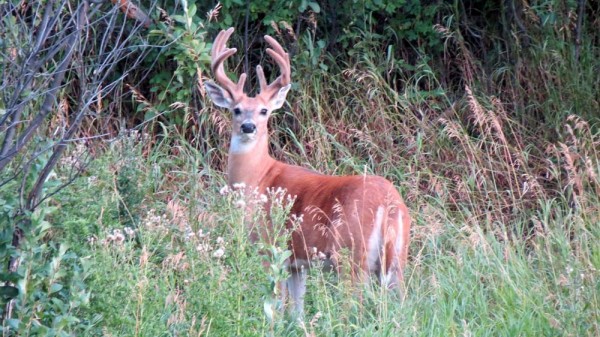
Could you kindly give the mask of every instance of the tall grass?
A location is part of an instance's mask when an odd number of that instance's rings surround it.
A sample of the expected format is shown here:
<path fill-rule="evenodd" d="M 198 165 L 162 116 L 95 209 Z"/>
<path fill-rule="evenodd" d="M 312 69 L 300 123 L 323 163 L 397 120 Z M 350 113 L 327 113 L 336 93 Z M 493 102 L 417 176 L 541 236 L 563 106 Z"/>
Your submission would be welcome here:
<path fill-rule="evenodd" d="M 88 335 L 107 336 L 301 336 L 387 336 L 410 335 L 463 336 L 600 336 L 600 180 L 598 108 L 597 46 L 583 45 L 579 62 L 558 55 L 568 54 L 564 46 L 541 43 L 529 62 L 516 67 L 499 64 L 478 64 L 457 29 L 438 27 L 454 60 L 444 60 L 458 75 L 451 85 L 424 62 L 407 76 L 383 57 L 366 54 L 348 60 L 344 68 L 326 72 L 297 69 L 296 88 L 285 107 L 272 119 L 272 153 L 276 158 L 330 174 L 376 173 L 395 181 L 415 219 L 403 295 L 389 294 L 374 284 L 353 285 L 346 278 L 314 268 L 310 270 L 305 318 L 297 321 L 277 311 L 275 280 L 282 279 L 281 268 L 264 268 L 264 249 L 272 249 L 272 256 L 285 256 L 285 236 L 278 243 L 250 243 L 239 196 L 223 189 L 229 116 L 208 106 L 198 113 L 213 137 L 208 150 L 200 137 L 191 142 L 175 128 L 165 126 L 162 140 L 150 143 L 138 134 L 124 134 L 113 142 L 81 179 L 60 197 L 62 232 L 73 249 L 88 257 L 90 305 L 78 315 L 91 323 Z"/>
<path fill-rule="evenodd" d="M 392 95 L 382 81 L 355 70 L 322 79 L 321 87 L 331 84 L 331 89 L 312 93 L 313 82 L 302 83 L 290 106 L 273 118 L 273 155 L 332 174 L 375 172 L 394 180 L 406 198 L 415 220 L 404 294 L 399 298 L 373 285 L 358 288 L 347 280 L 315 268 L 310 271 L 305 317 L 300 323 L 280 313 L 271 318 L 264 307 L 273 296 L 274 272 L 263 267 L 262 247 L 248 241 L 238 198 L 220 193 L 225 181 L 221 173 L 204 165 L 211 155 L 199 152 L 173 129 L 168 129 L 165 140 L 147 152 L 144 145 L 131 136 L 118 140 L 74 187 L 78 197 L 74 205 L 89 204 L 94 206 L 78 216 L 88 216 L 94 230 L 85 233 L 96 240 L 75 246 L 90 257 L 92 276 L 87 280 L 92 291 L 91 304 L 84 316 L 96 323 L 89 335 L 122 336 L 196 335 L 243 336 L 325 336 L 468 335 L 517 336 L 564 335 L 591 336 L 599 334 L 598 318 L 599 308 L 600 233 L 598 206 L 598 136 L 584 119 L 568 116 L 556 142 L 538 139 L 510 117 L 499 100 L 466 87 L 465 97 L 452 106 L 443 106 L 451 100 L 443 95 L 437 98 L 438 109 L 422 108 L 431 101 Z M 76 233 L 81 222 L 71 220 L 64 232 Z M 139 219 L 130 225 L 135 234 L 126 234 L 124 226 L 137 215 Z M 65 217 L 73 217 L 72 208 L 64 204 Z M 411 109 L 427 111 L 426 118 Z"/>

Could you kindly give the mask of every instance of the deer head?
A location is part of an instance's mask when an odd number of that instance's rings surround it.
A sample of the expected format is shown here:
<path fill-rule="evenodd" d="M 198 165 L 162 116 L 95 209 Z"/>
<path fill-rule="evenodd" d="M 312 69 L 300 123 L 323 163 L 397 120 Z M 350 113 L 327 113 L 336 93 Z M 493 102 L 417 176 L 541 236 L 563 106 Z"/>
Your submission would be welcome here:
<path fill-rule="evenodd" d="M 279 108 L 284 104 L 286 95 L 290 88 L 291 69 L 289 57 L 279 43 L 269 36 L 265 36 L 265 40 L 272 47 L 265 50 L 280 68 L 282 74 L 270 84 L 267 84 L 264 73 L 260 64 L 256 68 L 260 89 L 259 94 L 254 97 L 248 97 L 244 92 L 244 85 L 247 75 L 242 73 L 237 83 L 228 78 L 224 69 L 224 61 L 235 53 L 238 49 L 226 47 L 226 43 L 235 29 L 232 27 L 219 33 L 214 42 L 211 52 L 211 68 L 217 83 L 211 81 L 205 82 L 205 88 L 211 99 L 217 106 L 229 109 L 233 115 L 232 144 L 237 143 L 242 145 L 254 142 L 260 138 L 268 137 L 267 122 L 272 111 Z M 247 145 L 239 148 L 249 148 Z"/>

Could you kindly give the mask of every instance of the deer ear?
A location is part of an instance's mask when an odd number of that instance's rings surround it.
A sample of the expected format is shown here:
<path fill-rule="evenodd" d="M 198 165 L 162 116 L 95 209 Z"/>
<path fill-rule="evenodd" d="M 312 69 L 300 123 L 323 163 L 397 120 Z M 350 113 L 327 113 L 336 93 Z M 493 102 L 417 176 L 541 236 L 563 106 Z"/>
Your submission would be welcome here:
<path fill-rule="evenodd" d="M 215 83 L 211 81 L 204 82 L 204 84 L 206 91 L 211 99 L 214 103 L 216 105 L 223 108 L 230 108 L 233 101 L 230 94 L 225 90 Z"/>
<path fill-rule="evenodd" d="M 272 110 L 278 109 L 282 107 L 286 99 L 286 96 L 288 92 L 291 88 L 291 84 L 288 84 L 284 86 L 272 97 L 270 101 L 271 109 Z"/>

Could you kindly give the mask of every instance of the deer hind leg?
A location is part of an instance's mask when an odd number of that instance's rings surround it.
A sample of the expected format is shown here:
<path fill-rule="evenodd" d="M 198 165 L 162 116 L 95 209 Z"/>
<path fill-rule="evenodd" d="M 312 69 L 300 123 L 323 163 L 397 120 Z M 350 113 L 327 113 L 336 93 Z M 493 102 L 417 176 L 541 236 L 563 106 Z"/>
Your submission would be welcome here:
<path fill-rule="evenodd" d="M 289 309 L 292 315 L 299 317 L 303 315 L 304 298 L 306 291 L 306 269 L 302 266 L 298 268 L 290 268 L 290 275 L 287 280 L 287 292 L 291 301 Z"/>
<path fill-rule="evenodd" d="M 406 254 L 406 249 L 403 235 L 404 231 L 403 212 L 398 210 L 397 218 L 397 223 L 393 224 L 391 232 L 394 234 L 384 239 L 385 243 L 384 251 L 386 263 L 382 267 L 380 278 L 382 284 L 388 288 L 401 290 L 401 288 L 403 277 L 403 259 Z"/>
<path fill-rule="evenodd" d="M 376 211 L 371 232 L 368 239 L 367 252 L 367 267 L 369 272 L 377 274 L 381 271 L 382 257 L 382 246 L 385 238 L 384 233 L 386 222 L 386 212 L 383 206 L 379 206 Z"/>

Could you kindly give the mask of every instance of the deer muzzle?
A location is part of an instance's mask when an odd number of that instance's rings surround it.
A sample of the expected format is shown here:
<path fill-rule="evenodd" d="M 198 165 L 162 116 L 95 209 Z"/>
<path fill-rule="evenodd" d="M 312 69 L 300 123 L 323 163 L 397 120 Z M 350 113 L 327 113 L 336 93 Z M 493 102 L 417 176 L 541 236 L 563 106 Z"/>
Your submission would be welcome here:
<path fill-rule="evenodd" d="M 256 125 L 252 122 L 243 122 L 245 123 L 241 124 L 241 128 L 240 128 L 242 133 L 248 135 L 256 133 Z"/>

